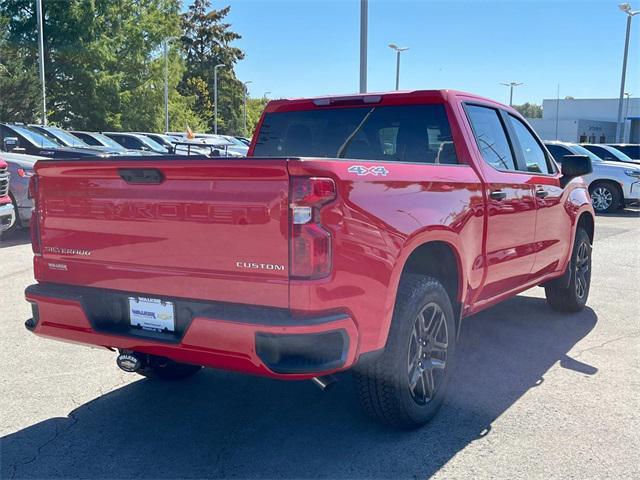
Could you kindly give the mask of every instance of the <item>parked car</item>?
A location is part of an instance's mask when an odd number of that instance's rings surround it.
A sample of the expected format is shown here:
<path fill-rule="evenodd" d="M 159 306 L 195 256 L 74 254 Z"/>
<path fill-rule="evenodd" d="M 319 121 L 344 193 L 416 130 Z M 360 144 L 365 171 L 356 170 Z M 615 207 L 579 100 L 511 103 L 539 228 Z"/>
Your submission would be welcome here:
<path fill-rule="evenodd" d="M 250 139 L 246 137 L 239 136 L 235 136 L 236 139 L 240 141 L 248 147 L 251 145 L 251 139 Z"/>
<path fill-rule="evenodd" d="M 196 142 L 189 142 L 185 139 L 166 134 L 162 134 L 141 132 L 136 132 L 151 139 L 166 148 L 171 153 L 182 155 L 210 155 L 210 149 L 201 147 Z"/>
<path fill-rule="evenodd" d="M 108 155 L 120 155 L 122 151 L 110 147 L 99 145 L 91 146 L 76 136 L 58 127 L 37 125 L 29 125 L 29 128 L 35 130 L 63 146 L 103 152 Z"/>
<path fill-rule="evenodd" d="M 14 208 L 9 195 L 10 181 L 10 174 L 6 162 L 0 158 L 0 235 L 13 227 L 15 220 Z"/>
<path fill-rule="evenodd" d="M 604 161 L 594 153 L 580 145 L 562 142 L 550 141 L 544 144 L 558 163 L 562 163 L 564 157 L 568 155 L 590 155 L 594 171 L 583 178 L 587 182 L 594 209 L 597 213 L 609 213 L 627 205 L 632 205 L 640 202 L 640 166 L 627 163 Z"/>
<path fill-rule="evenodd" d="M 608 146 L 612 147 L 619 151 L 620 151 L 635 161 L 640 162 L 640 144 L 608 144 Z"/>
<path fill-rule="evenodd" d="M 112 150 L 117 152 L 121 155 L 134 156 L 157 155 L 157 153 L 151 152 L 145 152 L 138 150 L 127 149 L 115 141 L 103 134 L 98 132 L 76 131 L 71 131 L 69 132 L 84 142 L 91 146 L 102 147 L 107 147 Z"/>
<path fill-rule="evenodd" d="M 105 135 L 121 145 L 126 149 L 135 150 L 146 152 L 151 152 L 164 155 L 171 154 L 168 149 L 142 134 L 123 132 L 101 132 Z"/>
<path fill-rule="evenodd" d="M 241 157 L 246 156 L 246 152 L 243 154 L 234 150 L 235 143 L 221 135 L 196 133 L 192 137 L 188 137 L 185 133 L 175 132 L 168 132 L 169 135 L 180 137 L 185 141 L 203 145 L 210 149 L 210 156 L 219 157 Z"/>
<path fill-rule="evenodd" d="M 613 162 L 633 163 L 640 164 L 640 162 L 635 161 L 621 151 L 615 148 L 608 145 L 600 144 L 594 144 L 582 143 L 580 145 L 591 152 L 596 155 L 602 160 L 606 161 Z"/>
<path fill-rule="evenodd" d="M 265 109 L 248 159 L 146 160 L 143 165 L 113 158 L 99 163 L 51 161 L 36 163 L 36 212 L 39 226 L 33 239 L 35 283 L 25 291 L 34 313 L 25 326 L 36 335 L 119 350 L 116 361 L 122 370 L 174 380 L 189 377 L 205 366 L 291 380 L 311 379 L 321 387 L 331 382 L 333 372 L 351 369 L 364 410 L 389 425 L 413 428 L 427 422 L 441 406 L 454 368 L 461 319 L 537 285 L 544 285 L 549 306 L 565 313 L 583 310 L 590 288 L 594 216 L 584 176 L 592 172 L 588 155 L 563 159 L 561 170 L 523 117 L 514 109 L 471 94 L 442 90 L 271 101 Z"/>
<path fill-rule="evenodd" d="M 34 173 L 34 166 L 36 161 L 41 160 L 47 160 L 47 158 L 21 154 L 16 153 L 1 153 L 0 156 L 8 165 L 8 170 L 11 176 L 11 181 L 9 193 L 14 210 L 15 222 L 13 229 L 29 227 L 31 217 L 31 213 L 33 206 L 33 201 L 29 198 L 28 191 L 29 182 Z"/>
<path fill-rule="evenodd" d="M 231 144 L 227 149 L 231 151 L 239 154 L 243 156 L 247 156 L 249 148 L 245 143 L 233 136 L 223 135 L 222 137 L 230 142 Z"/>
<path fill-rule="evenodd" d="M 106 153 L 96 150 L 90 150 L 82 148 L 65 147 L 34 130 L 22 124 L 4 123 L 0 123 L 0 149 L 4 151 L 11 151 L 24 154 L 53 158 L 61 158 L 106 157 Z"/>

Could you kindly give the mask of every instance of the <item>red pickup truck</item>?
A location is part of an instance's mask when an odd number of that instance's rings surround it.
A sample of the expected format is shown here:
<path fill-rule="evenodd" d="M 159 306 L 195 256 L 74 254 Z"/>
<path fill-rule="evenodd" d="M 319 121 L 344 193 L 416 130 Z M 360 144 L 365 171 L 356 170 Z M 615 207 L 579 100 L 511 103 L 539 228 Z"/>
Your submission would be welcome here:
<path fill-rule="evenodd" d="M 562 172 L 524 119 L 511 108 L 474 95 L 445 90 L 407 92 L 271 101 L 263 114 L 247 158 L 136 158 L 37 162 L 31 188 L 35 203 L 32 237 L 36 283 L 25 290 L 34 314 L 25 327 L 40 336 L 117 350 L 120 368 L 166 379 L 186 378 L 205 366 L 283 379 L 312 379 L 324 386 L 330 373 L 352 369 L 358 393 L 367 412 L 388 424 L 410 428 L 424 424 L 440 406 L 455 362 L 457 340 L 462 319 L 533 286 L 543 285 L 551 308 L 571 312 L 583 309 L 589 292 L 594 216 L 587 188 L 579 177 L 592 169 L 588 157 L 568 156 L 562 160 Z"/>

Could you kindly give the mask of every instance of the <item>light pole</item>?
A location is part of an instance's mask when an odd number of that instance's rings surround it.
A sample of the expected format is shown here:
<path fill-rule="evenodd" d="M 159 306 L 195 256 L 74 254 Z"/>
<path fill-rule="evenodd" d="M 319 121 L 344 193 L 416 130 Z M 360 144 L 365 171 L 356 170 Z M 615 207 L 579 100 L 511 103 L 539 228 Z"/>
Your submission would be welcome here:
<path fill-rule="evenodd" d="M 270 91 L 268 91 L 264 93 L 263 96 L 263 100 L 267 100 L 267 95 L 273 93 Z"/>
<path fill-rule="evenodd" d="M 218 101 L 218 88 L 217 73 L 218 69 L 224 67 L 224 64 L 219 64 L 214 66 L 214 134 L 218 133 L 217 123 Z"/>
<path fill-rule="evenodd" d="M 389 44 L 390 48 L 396 51 L 397 56 L 396 67 L 396 82 L 395 91 L 399 90 L 399 86 L 400 66 L 400 53 L 409 49 L 409 47 L 400 47 L 394 44 Z"/>
<path fill-rule="evenodd" d="M 168 52 L 167 39 L 165 39 L 164 44 L 164 102 L 165 124 L 165 133 L 169 131 L 169 108 L 168 104 L 169 100 L 168 75 Z"/>
<path fill-rule="evenodd" d="M 367 89 L 367 52 L 368 30 L 368 0 L 361 0 L 360 5 L 360 61 L 359 84 L 359 93 L 366 93 Z"/>
<path fill-rule="evenodd" d="M 618 143 L 622 142 L 622 114 L 626 72 L 629 42 L 630 39 L 631 23 L 633 16 L 638 15 L 640 11 L 632 11 L 630 4 L 624 3 L 619 5 L 620 9 L 627 14 L 626 34 L 622 69 L 620 93 L 619 97 L 618 116 L 616 134 L 616 139 Z"/>
<path fill-rule="evenodd" d="M 42 103 L 41 122 L 43 126 L 47 126 L 46 109 L 45 75 L 44 66 L 44 53 L 43 30 L 43 21 L 42 0 L 36 0 L 36 7 L 38 31 L 39 66 L 39 72 L 41 85 Z"/>
<path fill-rule="evenodd" d="M 625 124 L 623 125 L 626 125 L 626 119 L 628 118 L 629 114 L 629 106 L 630 98 L 632 95 L 632 93 L 626 92 L 623 94 L 627 97 L 626 102 L 625 113 L 624 120 Z M 623 142 L 624 140 L 624 133 L 623 131 L 622 140 Z"/>
<path fill-rule="evenodd" d="M 247 135 L 247 103 L 248 89 L 247 85 L 254 82 L 250 81 L 247 81 L 245 82 L 244 83 L 244 102 L 243 123 L 243 133 L 246 137 Z"/>
<path fill-rule="evenodd" d="M 508 83 L 502 83 L 500 84 L 506 86 L 510 87 L 510 93 L 509 106 L 512 106 L 513 104 L 513 91 L 514 87 L 520 86 L 524 84 L 522 83 L 514 82 L 510 82 Z"/>

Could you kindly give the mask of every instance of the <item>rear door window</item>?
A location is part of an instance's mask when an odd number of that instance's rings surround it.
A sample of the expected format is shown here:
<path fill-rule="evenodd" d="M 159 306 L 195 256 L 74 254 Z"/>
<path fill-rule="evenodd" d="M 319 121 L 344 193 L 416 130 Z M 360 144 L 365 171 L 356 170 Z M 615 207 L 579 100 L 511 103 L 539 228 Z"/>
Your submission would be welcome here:
<path fill-rule="evenodd" d="M 513 155 L 504 126 L 497 110 L 492 108 L 475 105 L 467 105 L 466 109 L 476 140 L 479 149 L 484 161 L 493 167 L 498 170 L 511 171 L 515 171 L 516 168 Z"/>
<path fill-rule="evenodd" d="M 319 108 L 315 110 L 270 113 L 266 114 L 256 142 L 254 156 L 277 157 L 320 157 L 426 163 L 457 164 L 458 161 L 446 112 L 443 104 L 428 105 L 386 106 L 370 106 L 351 108 Z"/>
<path fill-rule="evenodd" d="M 550 168 L 547 157 L 542 147 L 538 141 L 523 122 L 510 114 L 508 117 L 513 128 L 524 163 L 523 168 L 526 172 L 548 174 L 553 171 Z"/>

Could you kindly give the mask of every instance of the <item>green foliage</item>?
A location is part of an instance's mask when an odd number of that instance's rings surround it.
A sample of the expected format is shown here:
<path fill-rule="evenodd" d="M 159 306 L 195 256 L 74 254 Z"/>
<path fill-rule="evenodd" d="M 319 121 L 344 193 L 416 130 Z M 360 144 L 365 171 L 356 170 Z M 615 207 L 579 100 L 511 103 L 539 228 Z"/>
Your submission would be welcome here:
<path fill-rule="evenodd" d="M 24 53 L 10 44 L 7 37 L 8 18 L 0 17 L 0 119 L 12 122 L 35 122 L 39 116 L 40 100 L 38 73 L 34 65 L 30 64 Z"/>
<path fill-rule="evenodd" d="M 527 102 L 527 103 L 520 105 L 513 105 L 513 109 L 514 108 L 522 115 L 527 118 L 542 118 L 542 106 L 538 105 Z"/>
<path fill-rule="evenodd" d="M 44 37 L 48 118 L 59 125 L 90 130 L 164 130 L 164 59 L 161 46 L 166 39 L 181 37 L 180 0 L 43 0 L 44 20 Z M 0 72 L 0 119 L 32 121 L 37 115 L 39 103 L 37 71 L 37 36 L 35 2 L 31 0 L 1 0 L 0 17 L 6 22 L 0 30 L 0 57 L 10 75 Z M 186 68 L 181 49 L 176 46 L 169 51 L 169 112 L 171 129 L 184 130 L 187 124 L 194 129 L 205 128 L 208 122 L 196 113 L 198 97 L 188 92 L 181 92 L 176 88 L 182 81 Z"/>
<path fill-rule="evenodd" d="M 243 134 L 249 137 L 252 137 L 254 133 L 263 111 L 268 101 L 264 98 L 249 98 L 247 101 L 247 132 Z"/>
<path fill-rule="evenodd" d="M 196 96 L 195 109 L 198 115 L 207 122 L 210 131 L 214 131 L 214 67 L 222 63 L 226 66 L 218 69 L 218 133 L 236 134 L 242 131 L 243 113 L 243 85 L 236 77 L 233 68 L 236 62 L 244 58 L 244 54 L 241 50 L 230 45 L 234 41 L 240 39 L 240 35 L 230 30 L 230 24 L 224 23 L 224 19 L 229 12 L 230 6 L 218 10 L 210 8 L 212 3 L 208 0 L 195 0 L 182 17 L 182 27 L 183 33 L 181 40 L 186 61 L 186 73 L 180 86 L 180 92 Z"/>

